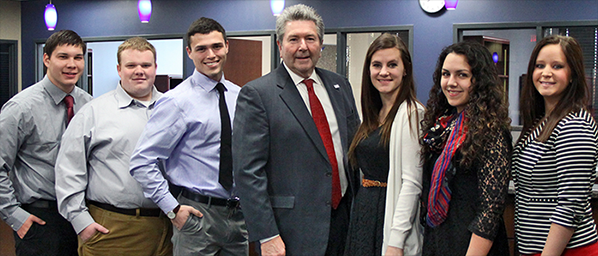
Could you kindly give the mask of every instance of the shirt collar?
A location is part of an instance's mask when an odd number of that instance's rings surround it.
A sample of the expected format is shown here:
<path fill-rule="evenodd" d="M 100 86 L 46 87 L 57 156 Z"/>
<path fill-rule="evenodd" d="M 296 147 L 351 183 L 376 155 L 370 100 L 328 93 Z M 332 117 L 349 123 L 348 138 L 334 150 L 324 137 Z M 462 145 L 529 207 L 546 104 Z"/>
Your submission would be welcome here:
<path fill-rule="evenodd" d="M 140 101 L 136 100 L 129 95 L 122 87 L 121 83 L 119 82 L 116 89 L 116 96 L 117 104 L 119 108 L 125 108 L 131 106 L 133 102 L 138 102 Z M 152 98 L 151 98 L 149 106 L 145 106 L 147 107 L 152 107 L 159 97 L 160 94 L 155 87 L 156 86 L 152 86 Z"/>
<path fill-rule="evenodd" d="M 285 63 L 283 61 L 283 65 L 289 74 L 291 78 L 296 86 L 303 82 L 304 78 L 298 75 L 289 69 Z M 314 80 L 315 84 L 322 84 L 322 83 L 314 67 L 314 70 L 311 75 L 308 79 L 310 79 Z"/>
<path fill-rule="evenodd" d="M 194 85 L 197 85 L 206 91 L 216 90 L 215 89 L 215 88 L 218 82 L 222 83 L 227 90 L 228 90 L 224 74 L 223 72 L 221 79 L 218 81 L 213 80 L 195 69 L 192 76 L 192 80 Z"/>
<path fill-rule="evenodd" d="M 64 98 L 67 94 L 51 82 L 47 75 L 42 79 L 41 83 L 44 88 L 53 100 L 56 105 L 60 104 Z M 76 104 L 76 99 L 74 100 L 75 104 Z"/>

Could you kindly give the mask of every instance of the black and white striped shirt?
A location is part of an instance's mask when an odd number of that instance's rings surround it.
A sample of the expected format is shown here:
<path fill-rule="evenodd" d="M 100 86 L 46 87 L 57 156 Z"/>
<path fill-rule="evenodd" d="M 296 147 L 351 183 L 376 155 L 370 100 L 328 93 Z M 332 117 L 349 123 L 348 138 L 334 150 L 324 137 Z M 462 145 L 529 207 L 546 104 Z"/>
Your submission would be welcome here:
<path fill-rule="evenodd" d="M 593 243 L 598 241 L 598 237 L 590 203 L 592 187 L 596 178 L 595 169 L 598 157 L 598 131 L 596 123 L 589 112 L 585 110 L 571 112 L 557 124 L 550 137 L 545 143 L 536 141 L 546 122 L 544 122 L 518 142 L 514 149 L 512 162 L 516 196 L 515 207 L 515 229 L 519 252 L 523 254 L 539 253 L 543 250 L 552 222 L 576 230 L 565 248 L 575 248 Z"/>

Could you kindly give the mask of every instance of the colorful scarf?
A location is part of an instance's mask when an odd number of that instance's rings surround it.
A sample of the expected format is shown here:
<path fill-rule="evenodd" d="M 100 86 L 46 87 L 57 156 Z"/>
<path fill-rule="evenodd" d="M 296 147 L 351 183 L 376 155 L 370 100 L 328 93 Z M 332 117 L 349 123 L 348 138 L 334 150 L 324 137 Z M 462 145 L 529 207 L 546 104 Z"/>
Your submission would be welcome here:
<path fill-rule="evenodd" d="M 464 124 L 466 120 L 465 114 L 466 110 L 461 112 L 449 115 L 444 115 L 438 118 L 437 122 L 424 137 L 424 142 L 434 151 L 441 153 L 434 165 L 431 181 L 431 185 L 428 200 L 426 222 L 431 227 L 435 227 L 443 223 L 447 216 L 449 205 L 451 198 L 451 192 L 448 186 L 448 180 L 446 175 L 455 152 L 459 149 L 466 137 L 467 128 Z"/>

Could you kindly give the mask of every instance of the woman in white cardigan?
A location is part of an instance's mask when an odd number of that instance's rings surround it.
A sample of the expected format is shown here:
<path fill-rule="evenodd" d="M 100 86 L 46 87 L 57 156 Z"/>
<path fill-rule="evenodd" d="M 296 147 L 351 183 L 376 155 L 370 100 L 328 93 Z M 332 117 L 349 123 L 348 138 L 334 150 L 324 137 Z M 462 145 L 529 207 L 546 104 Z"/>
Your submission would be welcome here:
<path fill-rule="evenodd" d="M 418 219 L 419 199 L 422 190 L 419 137 L 420 131 L 419 124 L 424 112 L 423 105 L 416 100 L 411 58 L 406 46 L 396 35 L 382 34 L 369 47 L 363 69 L 361 101 L 362 105 L 363 122 L 357 132 L 349 150 L 349 157 L 354 167 L 360 169 L 363 175 L 362 185 L 357 192 L 352 211 L 347 250 L 347 255 L 420 255 L 423 240 L 421 226 Z"/>

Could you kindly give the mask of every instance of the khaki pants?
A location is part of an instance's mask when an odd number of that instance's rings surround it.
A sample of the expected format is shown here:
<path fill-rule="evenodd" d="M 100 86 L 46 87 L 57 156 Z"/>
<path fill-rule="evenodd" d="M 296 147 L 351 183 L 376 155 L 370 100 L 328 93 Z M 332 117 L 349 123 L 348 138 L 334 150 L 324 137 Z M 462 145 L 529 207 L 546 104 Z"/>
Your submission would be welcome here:
<path fill-rule="evenodd" d="M 113 212 L 102 209 L 94 205 L 89 205 L 89 212 L 96 222 L 109 230 L 109 234 L 97 233 L 84 243 L 79 238 L 79 246 L 78 251 L 81 256 L 92 255 L 106 255 L 110 256 L 125 255 L 136 255 L 140 256 L 161 255 L 172 255 L 172 245 L 171 241 L 172 233 L 172 224 L 165 216 L 155 217 L 146 217 L 132 216 Z"/>

